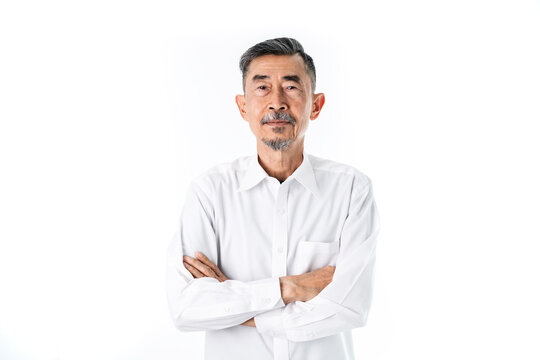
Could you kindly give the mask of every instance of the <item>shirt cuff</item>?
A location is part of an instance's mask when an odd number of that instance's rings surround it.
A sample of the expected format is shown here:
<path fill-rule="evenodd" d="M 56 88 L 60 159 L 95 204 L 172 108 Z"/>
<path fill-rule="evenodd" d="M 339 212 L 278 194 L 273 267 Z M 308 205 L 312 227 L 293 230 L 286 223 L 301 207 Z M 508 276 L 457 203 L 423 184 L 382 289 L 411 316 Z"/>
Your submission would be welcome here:
<path fill-rule="evenodd" d="M 282 313 L 285 307 L 280 307 L 280 308 L 261 313 L 255 316 L 254 319 L 256 327 L 259 333 L 273 337 L 286 338 L 285 329 L 283 325 L 283 320 Z"/>
<path fill-rule="evenodd" d="M 272 278 L 270 279 L 258 280 L 250 282 L 252 294 L 252 308 L 255 310 L 269 310 L 281 307 L 285 305 L 281 297 L 281 290 L 279 278 Z"/>

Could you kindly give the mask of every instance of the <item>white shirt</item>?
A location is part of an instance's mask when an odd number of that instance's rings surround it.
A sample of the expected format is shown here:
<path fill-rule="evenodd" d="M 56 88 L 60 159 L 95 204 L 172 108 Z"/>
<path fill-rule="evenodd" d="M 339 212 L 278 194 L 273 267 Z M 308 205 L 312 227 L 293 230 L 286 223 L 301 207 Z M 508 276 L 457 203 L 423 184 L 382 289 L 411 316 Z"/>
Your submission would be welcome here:
<path fill-rule="evenodd" d="M 176 328 L 185 331 L 206 330 L 205 359 L 252 359 L 263 360 L 310 359 L 354 359 L 350 329 L 365 325 L 371 301 L 376 239 L 379 223 L 370 179 L 355 168 L 304 153 L 301 165 L 282 183 L 267 174 L 258 162 L 257 155 L 240 158 L 230 163 L 216 166 L 193 181 L 187 194 L 177 233 L 168 249 L 167 289 L 170 312 Z M 332 282 L 314 298 L 306 302 L 298 301 L 285 305 L 281 297 L 279 277 L 304 273 L 327 265 L 336 266 Z M 222 282 L 208 277 L 195 279 L 183 265 L 183 255 L 194 257 L 196 251 L 200 251 L 216 264 L 230 280 Z M 238 325 L 254 317 L 256 328 Z"/>

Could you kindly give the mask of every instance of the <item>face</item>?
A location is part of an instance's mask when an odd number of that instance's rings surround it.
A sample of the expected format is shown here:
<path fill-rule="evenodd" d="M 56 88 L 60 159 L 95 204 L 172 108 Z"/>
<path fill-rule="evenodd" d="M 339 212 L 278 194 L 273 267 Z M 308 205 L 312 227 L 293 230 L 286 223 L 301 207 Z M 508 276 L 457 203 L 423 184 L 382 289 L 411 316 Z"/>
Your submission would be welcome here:
<path fill-rule="evenodd" d="M 299 54 L 278 56 L 274 55 L 267 55 L 255 58 L 250 64 L 245 79 L 245 95 L 236 95 L 236 101 L 243 119 L 247 121 L 258 142 L 276 151 L 280 150 L 284 151 L 297 145 L 302 145 L 309 121 L 317 118 L 324 103 L 324 94 L 312 94 L 310 77 L 306 71 L 304 62 Z"/>

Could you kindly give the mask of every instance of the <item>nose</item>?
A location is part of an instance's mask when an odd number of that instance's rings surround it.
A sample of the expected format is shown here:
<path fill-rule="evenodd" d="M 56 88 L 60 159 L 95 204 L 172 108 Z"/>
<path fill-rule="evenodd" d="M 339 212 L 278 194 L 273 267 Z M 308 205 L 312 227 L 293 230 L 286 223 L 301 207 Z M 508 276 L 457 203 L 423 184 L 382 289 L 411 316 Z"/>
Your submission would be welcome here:
<path fill-rule="evenodd" d="M 288 106 L 283 95 L 281 91 L 277 90 L 279 91 L 274 91 L 270 99 L 270 101 L 268 105 L 268 109 L 270 110 L 277 111 L 284 111 L 288 110 Z"/>

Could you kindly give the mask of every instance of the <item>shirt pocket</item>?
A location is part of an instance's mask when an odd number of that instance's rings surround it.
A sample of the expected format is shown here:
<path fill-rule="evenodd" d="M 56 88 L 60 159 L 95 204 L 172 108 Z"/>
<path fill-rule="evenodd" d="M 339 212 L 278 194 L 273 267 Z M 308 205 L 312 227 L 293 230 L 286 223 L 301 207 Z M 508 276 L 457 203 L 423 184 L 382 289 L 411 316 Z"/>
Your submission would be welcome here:
<path fill-rule="evenodd" d="M 296 275 L 312 271 L 325 266 L 330 265 L 335 266 L 337 257 L 339 253 L 339 241 L 328 242 L 312 241 L 300 241 L 297 246 L 296 254 L 292 268 L 293 268 L 293 275 Z"/>

